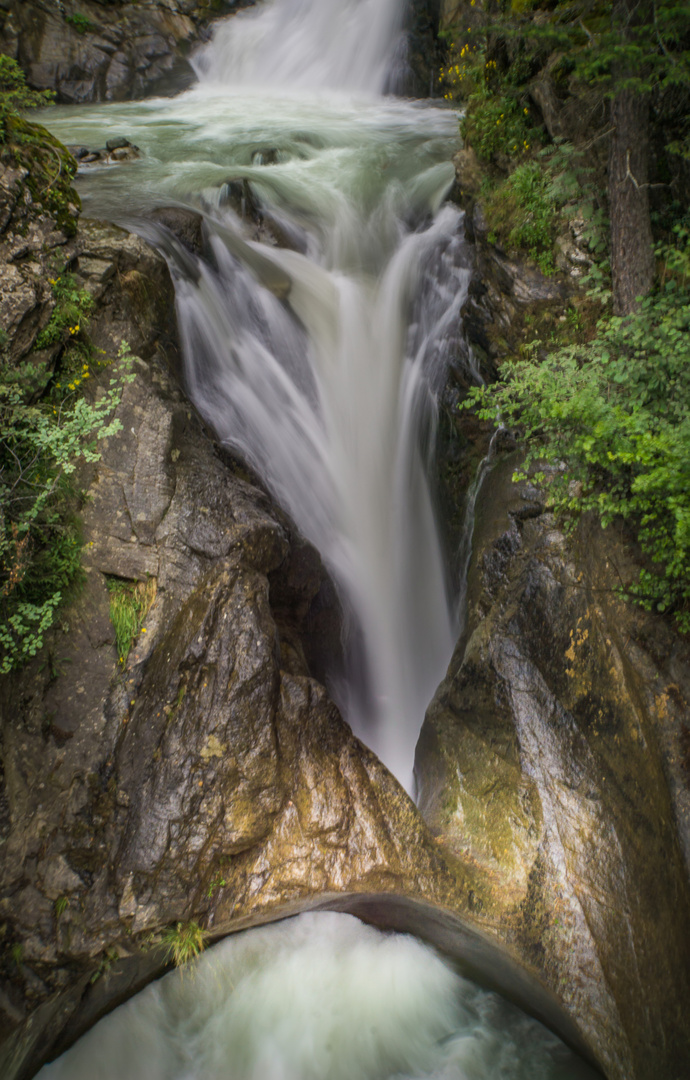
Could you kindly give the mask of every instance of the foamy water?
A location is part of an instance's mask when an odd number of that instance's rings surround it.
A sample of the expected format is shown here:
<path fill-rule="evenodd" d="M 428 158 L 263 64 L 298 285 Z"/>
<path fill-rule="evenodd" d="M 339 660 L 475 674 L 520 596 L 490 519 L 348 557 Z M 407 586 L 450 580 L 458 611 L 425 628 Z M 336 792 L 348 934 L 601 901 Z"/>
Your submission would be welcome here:
<path fill-rule="evenodd" d="M 498 997 L 461 978 L 438 954 L 411 936 L 381 933 L 344 914 L 313 913 L 230 937 L 204 954 L 192 970 L 167 975 L 101 1021 L 69 1051 L 38 1074 L 41 1080 L 386 1080 L 594 1080 L 595 1074 L 543 1027 Z"/>
<path fill-rule="evenodd" d="M 471 262 L 460 209 L 443 202 L 455 176 L 451 158 L 458 143 L 457 117 L 447 110 L 381 96 L 399 51 L 403 0 L 274 0 L 226 20 L 194 60 L 202 81 L 196 88 L 173 99 L 49 111 L 43 119 L 62 140 L 94 146 L 123 133 L 141 148 L 142 160 L 122 167 L 90 169 L 79 181 L 86 212 L 126 222 L 164 250 L 173 274 L 188 393 L 217 436 L 249 462 L 323 558 L 341 595 L 350 664 L 344 679 L 328 687 L 351 725 L 411 792 L 414 751 L 426 706 L 446 671 L 457 630 L 436 517 L 433 481 L 438 391 L 443 387 L 469 282 Z M 203 211 L 207 244 L 202 259 L 176 249 L 175 240 L 143 223 L 140 214 L 167 202 Z M 265 213 L 292 237 L 297 251 L 257 242 L 229 205 L 229 183 L 246 182 Z M 271 289 L 276 276 L 286 287 Z"/>

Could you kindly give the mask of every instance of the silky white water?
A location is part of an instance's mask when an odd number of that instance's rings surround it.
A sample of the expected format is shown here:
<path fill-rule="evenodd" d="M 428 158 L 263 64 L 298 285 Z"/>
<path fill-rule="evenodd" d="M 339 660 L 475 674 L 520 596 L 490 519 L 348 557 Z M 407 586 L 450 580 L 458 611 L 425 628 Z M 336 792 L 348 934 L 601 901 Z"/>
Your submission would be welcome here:
<path fill-rule="evenodd" d="M 203 80 L 264 90 L 268 87 L 320 90 L 324 87 L 380 94 L 395 73 L 392 68 L 401 38 L 404 8 L 400 0 L 282 0 L 245 12 L 219 29 L 215 36 L 213 47 L 203 52 L 195 65 Z"/>
<path fill-rule="evenodd" d="M 141 148 L 142 160 L 123 166 L 91 168 L 79 180 L 85 212 L 126 222 L 163 247 L 173 270 L 188 392 L 218 436 L 248 459 L 324 559 L 342 596 L 350 645 L 348 678 L 333 690 L 354 729 L 411 790 L 414 749 L 425 708 L 443 675 L 453 646 L 454 624 L 429 481 L 433 458 L 437 396 L 470 276 L 460 211 L 443 201 L 455 175 L 450 161 L 457 142 L 457 117 L 448 110 L 379 96 L 398 54 L 403 5 L 399 0 L 278 0 L 227 20 L 195 61 L 202 82 L 179 97 L 127 104 L 51 110 L 43 119 L 64 142 L 100 146 L 113 135 L 124 135 Z M 173 203 L 198 208 L 206 215 L 206 256 L 198 260 L 140 219 L 147 209 Z M 228 204 L 228 182 L 247 181 L 268 218 L 278 223 L 296 251 L 257 242 Z"/>
<path fill-rule="evenodd" d="M 494 994 L 462 978 L 431 949 L 409 936 L 379 932 L 348 915 L 317 912 L 235 935 L 204 953 L 191 970 L 169 974 L 103 1019 L 70 1050 L 38 1074 L 39 1080 L 386 1080 L 594 1080 L 594 1072 L 542 1026 Z"/>

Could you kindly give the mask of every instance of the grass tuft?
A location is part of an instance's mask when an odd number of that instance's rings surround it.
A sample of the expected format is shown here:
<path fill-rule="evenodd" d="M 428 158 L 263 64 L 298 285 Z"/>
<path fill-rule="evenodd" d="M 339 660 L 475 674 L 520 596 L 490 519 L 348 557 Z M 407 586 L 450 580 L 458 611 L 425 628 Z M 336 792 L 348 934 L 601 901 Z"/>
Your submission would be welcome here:
<path fill-rule="evenodd" d="M 162 940 L 167 949 L 167 956 L 173 960 L 175 966 L 182 968 L 194 962 L 205 948 L 208 935 L 194 920 L 187 923 L 178 922 L 174 927 L 169 928 L 163 933 Z"/>
<path fill-rule="evenodd" d="M 155 599 L 157 588 L 156 578 L 150 578 L 144 582 L 132 582 L 117 578 L 110 578 L 107 583 L 110 595 L 110 618 L 115 630 L 119 662 L 125 664 L 134 642 L 141 631 L 143 622 Z"/>

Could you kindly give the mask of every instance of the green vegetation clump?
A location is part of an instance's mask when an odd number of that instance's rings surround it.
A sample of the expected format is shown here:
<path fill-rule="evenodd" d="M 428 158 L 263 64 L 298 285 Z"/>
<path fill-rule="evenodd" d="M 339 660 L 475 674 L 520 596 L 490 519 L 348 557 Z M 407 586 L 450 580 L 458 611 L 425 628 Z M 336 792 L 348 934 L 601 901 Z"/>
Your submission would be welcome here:
<path fill-rule="evenodd" d="M 81 565 L 81 534 L 77 512 L 80 498 L 75 479 L 79 463 L 99 461 L 98 442 L 120 430 L 120 421 L 111 418 L 121 396 L 123 382 L 134 377 L 127 373 L 128 350 L 123 347 L 120 352 L 121 374 L 104 382 L 99 395 L 88 401 L 80 395 L 74 382 L 64 386 L 56 381 L 44 399 L 33 403 L 25 388 L 37 374 L 26 366 L 22 369 L 0 368 L 0 675 L 15 669 L 36 655 L 56 617 L 57 611 L 78 579 Z"/>
<path fill-rule="evenodd" d="M 208 935 L 194 920 L 187 923 L 178 922 L 174 927 L 169 928 L 163 933 L 162 942 L 167 948 L 167 955 L 177 967 L 185 967 L 197 959 L 201 952 L 205 949 Z"/>
<path fill-rule="evenodd" d="M 690 632 L 690 229 L 678 224 L 673 245 L 658 250 L 664 269 L 656 288 L 629 317 L 602 317 L 596 337 L 588 343 L 567 346 L 545 353 L 536 340 L 525 358 L 508 361 L 501 368 L 502 383 L 473 391 L 464 406 L 479 404 L 482 418 L 494 419 L 498 411 L 505 423 L 519 425 L 528 441 L 527 464 L 542 463 L 552 468 L 537 473 L 537 479 L 547 483 L 551 505 L 561 515 L 574 521 L 585 511 L 597 511 L 604 526 L 618 518 L 631 529 L 647 561 L 626 594 L 648 611 L 672 613 L 680 630 Z"/>
<path fill-rule="evenodd" d="M 501 243 L 507 250 L 527 255 L 538 264 L 544 274 L 555 273 L 554 244 L 558 233 L 566 227 L 569 219 L 576 218 L 582 222 L 581 240 L 592 257 L 604 257 L 608 249 L 608 218 L 583 155 L 564 140 L 559 140 L 531 159 L 519 163 L 505 179 L 486 183 L 484 206 L 491 243 Z"/>
<path fill-rule="evenodd" d="M 539 162 L 529 161 L 519 165 L 504 182 L 490 190 L 484 205 L 487 221 L 490 225 L 489 241 L 494 244 L 501 240 L 508 249 L 526 252 L 538 265 L 546 275 L 554 271 L 553 249 L 559 217 L 557 207 L 551 195 L 549 175 Z"/>
<path fill-rule="evenodd" d="M 7 117 L 25 110 L 45 107 L 54 101 L 55 95 L 52 91 L 36 91 L 27 87 L 24 73 L 15 60 L 5 55 L 0 55 L 0 142 L 4 141 L 4 127 Z"/>
<path fill-rule="evenodd" d="M 472 146 L 480 163 L 493 163 L 500 154 L 512 159 L 524 158 L 538 143 L 539 134 L 530 121 L 530 111 L 525 100 L 515 98 L 503 93 L 492 91 L 484 83 L 467 98 L 464 115 L 461 120 L 460 129 L 463 139 Z"/>
<path fill-rule="evenodd" d="M 88 324 L 88 317 L 93 307 L 93 298 L 89 292 L 77 287 L 74 277 L 69 274 L 63 274 L 56 279 L 49 279 L 56 302 L 49 323 L 36 339 L 35 348 L 42 349 L 55 344 L 65 344 L 68 340 L 83 331 Z"/>
<path fill-rule="evenodd" d="M 65 22 L 72 26 L 76 32 L 82 35 L 90 31 L 97 29 L 91 22 L 87 16 L 77 12 L 78 13 L 69 14 L 65 16 Z"/>
<path fill-rule="evenodd" d="M 119 662 L 124 665 L 135 641 L 142 629 L 143 622 L 154 601 L 156 593 L 156 579 L 151 578 L 144 582 L 134 582 L 111 577 L 108 581 L 110 597 L 110 618 L 115 630 Z"/>

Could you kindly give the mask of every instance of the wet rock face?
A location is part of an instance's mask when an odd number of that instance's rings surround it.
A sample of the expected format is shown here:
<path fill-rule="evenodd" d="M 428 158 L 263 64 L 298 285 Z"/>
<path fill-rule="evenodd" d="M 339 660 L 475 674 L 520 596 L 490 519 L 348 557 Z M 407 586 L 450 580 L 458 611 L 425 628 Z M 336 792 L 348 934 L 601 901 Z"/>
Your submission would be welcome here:
<path fill-rule="evenodd" d="M 160 359 L 174 357 L 174 343 L 160 329 L 170 322 L 173 295 L 164 262 L 139 240 L 112 226 L 86 222 L 68 250 L 74 275 L 97 299 L 88 330 L 95 346 L 113 357 L 122 338 L 148 361 L 137 360 L 117 411 L 123 429 L 102 445 L 102 459 L 80 478 L 88 494 L 83 513 L 85 585 L 75 601 L 64 610 L 40 657 L 0 687 L 1 972 L 0 1009 L 0 1074 L 8 1080 L 22 1080 L 105 1010 L 165 967 L 166 957 L 156 944 L 166 926 L 194 918 L 216 935 L 314 903 L 314 896 L 379 891 L 431 897 L 444 907 L 465 906 L 472 875 L 449 865 L 398 783 L 353 736 L 313 674 L 324 674 L 339 642 L 337 598 L 316 554 L 233 460 L 214 446 Z M 127 663 L 120 662 L 110 619 L 108 581 L 155 582 L 153 603 Z"/>
<path fill-rule="evenodd" d="M 406 94 L 422 98 L 435 96 L 440 60 L 437 38 L 439 24 L 440 0 L 410 0 L 408 6 L 407 23 L 406 61 L 408 70 L 404 86 L 396 89 Z"/>
<path fill-rule="evenodd" d="M 42 128 L 30 126 L 16 117 L 9 124 L 9 136 L 0 156 L 0 324 L 4 333 L 5 359 L 13 366 L 26 360 L 40 331 L 47 326 L 55 304 L 49 280 L 53 274 L 52 267 L 66 259 L 77 227 L 79 197 L 69 184 L 76 167 L 66 150 Z M 56 351 L 48 349 L 34 354 L 30 359 L 37 372 L 36 390 L 41 390 Z"/>
<path fill-rule="evenodd" d="M 577 1023 L 610 1077 L 663 1080 L 681 1076 L 690 1056 L 688 1026 L 679 1003 L 687 997 L 690 968 L 688 858 L 690 851 L 690 779 L 683 750 L 690 686 L 688 648 L 661 622 L 622 604 L 614 589 L 632 573 L 623 544 L 588 525 L 569 541 L 540 507 L 538 491 L 510 491 L 510 462 L 498 468 L 485 491 L 470 586 L 470 627 L 429 710 L 418 750 L 421 809 L 445 848 L 476 863 L 494 882 L 489 904 L 475 914 L 544 976 Z"/>
<path fill-rule="evenodd" d="M 34 88 L 55 90 L 60 102 L 119 101 L 155 93 L 174 93 L 192 83 L 194 76 L 186 57 L 192 46 L 207 37 L 209 20 L 248 5 L 252 0 L 160 0 L 83 0 L 76 11 L 55 0 L 3 0 L 0 10 L 0 50 L 18 60 Z"/>

